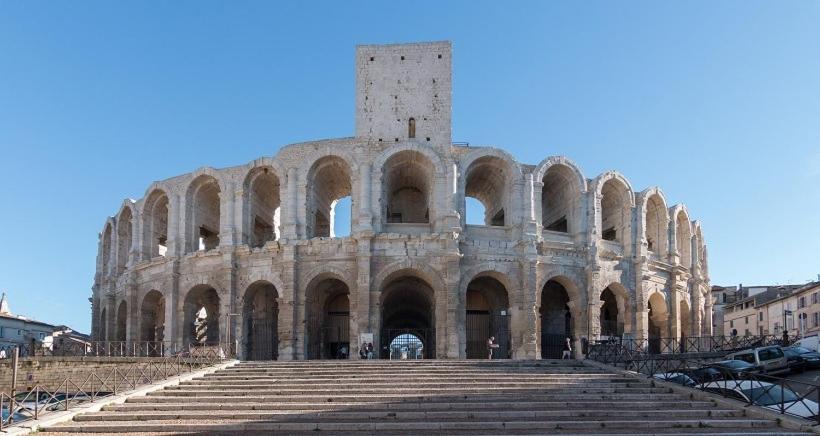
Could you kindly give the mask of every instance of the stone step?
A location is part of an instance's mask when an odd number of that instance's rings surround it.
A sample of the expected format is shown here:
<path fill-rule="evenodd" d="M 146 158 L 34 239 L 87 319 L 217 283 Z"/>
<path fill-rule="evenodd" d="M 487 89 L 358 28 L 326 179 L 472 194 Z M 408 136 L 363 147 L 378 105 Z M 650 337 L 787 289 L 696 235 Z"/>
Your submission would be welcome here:
<path fill-rule="evenodd" d="M 473 420 L 492 421 L 544 420 L 569 421 L 581 418 L 598 421 L 603 421 L 618 418 L 624 419 L 663 418 L 669 415 L 670 410 L 644 410 L 640 411 L 618 410 L 511 410 L 478 411 L 472 410 L 450 411 L 322 411 L 308 410 L 274 411 L 238 411 L 234 410 L 216 411 L 177 411 L 171 412 L 141 411 L 137 413 L 110 411 L 76 416 L 75 421 L 82 422 L 119 421 L 188 420 L 229 420 L 274 422 L 279 421 L 296 422 L 320 420 L 331 420 L 335 422 L 358 421 L 454 421 L 468 421 Z M 675 411 L 675 419 L 722 418 L 735 418 L 744 416 L 743 411 L 720 409 L 688 409 Z"/>
<path fill-rule="evenodd" d="M 563 381 L 567 380 L 578 381 L 621 381 L 626 380 L 635 381 L 632 377 L 606 375 L 583 375 L 559 376 L 544 374 L 505 374 L 492 373 L 468 375 L 460 374 L 415 374 L 398 373 L 394 374 L 339 374 L 316 376 L 306 376 L 299 374 L 261 375 L 230 375 L 214 374 L 206 378 L 200 377 L 193 381 L 215 380 L 235 382 L 263 380 L 280 380 L 284 379 L 308 382 L 329 381 L 348 381 L 352 379 L 365 381 L 370 380 L 392 380 L 404 378 L 410 379 L 421 378 L 429 380 L 532 380 Z"/>
<path fill-rule="evenodd" d="M 154 402 L 175 403 L 182 401 L 189 402 L 223 402 L 227 403 L 252 402 L 260 403 L 275 402 L 325 402 L 329 403 L 364 402 L 394 402 L 449 401 L 467 400 L 493 402 L 504 402 L 520 400 L 525 401 L 562 401 L 566 402 L 585 401 L 645 401 L 649 402 L 678 400 L 683 401 L 689 401 L 686 396 L 679 394 L 619 394 L 595 393 L 533 394 L 523 395 L 516 393 L 496 393 L 490 394 L 484 393 L 452 394 L 448 393 L 444 395 L 431 395 L 425 396 L 401 394 L 359 395 L 282 395 L 278 396 L 260 395 L 237 395 L 233 396 L 221 395 L 181 396 L 151 395 L 128 398 L 128 402 L 150 403 Z"/>
<path fill-rule="evenodd" d="M 400 385 L 393 386 L 384 385 L 380 386 L 367 386 L 343 388 L 282 388 L 266 386 L 252 391 L 255 395 L 303 395 L 307 394 L 316 395 L 332 395 L 341 391 L 346 395 L 409 394 L 449 394 L 492 393 L 496 392 L 515 393 L 522 395 L 544 393 L 558 393 L 569 392 L 597 394 L 658 394 L 671 392 L 668 388 L 658 387 L 575 387 L 569 386 L 561 387 L 503 386 L 490 385 L 486 386 L 436 387 L 419 387 Z M 173 386 L 160 391 L 150 392 L 148 396 L 229 396 L 249 393 L 249 389 L 214 389 Z"/>
<path fill-rule="evenodd" d="M 319 382 L 315 383 L 308 383 L 284 379 L 284 380 L 259 383 L 234 383 L 207 381 L 197 382 L 190 382 L 167 388 L 171 389 L 229 389 L 256 390 L 276 388 L 281 389 L 299 388 L 304 389 L 346 389 L 352 386 L 359 386 L 371 390 L 398 388 L 404 388 L 408 389 L 429 387 L 464 388 L 492 387 L 499 388 L 509 387 L 518 388 L 524 387 L 558 389 L 562 388 L 571 389 L 600 388 L 647 388 L 651 387 L 650 383 L 625 380 L 621 382 L 585 382 L 575 383 L 571 382 L 537 381 L 487 381 L 483 380 L 463 381 L 435 381 L 399 380 L 391 382 L 387 381 L 369 381 L 365 383 L 336 382 L 332 383 Z"/>
<path fill-rule="evenodd" d="M 280 402 L 258 403 L 225 403 L 221 402 L 207 403 L 139 403 L 129 402 L 105 406 L 104 411 L 140 411 L 225 410 L 304 410 L 308 409 L 325 410 L 353 409 L 360 410 L 392 411 L 399 410 L 497 410 L 499 406 L 497 402 L 429 402 L 383 403 L 352 402 L 344 403 L 295 403 Z M 544 401 L 507 401 L 503 403 L 506 410 L 564 410 L 568 409 L 593 411 L 598 410 L 648 410 L 708 409 L 716 407 L 715 403 L 706 401 L 655 401 L 651 402 L 625 401 L 606 403 L 595 401 L 584 402 Z"/>
<path fill-rule="evenodd" d="M 482 431 L 503 432 L 521 430 L 559 430 L 568 431 L 587 430 L 640 429 L 654 432 L 660 429 L 702 429 L 724 428 L 739 429 L 760 428 L 771 429 L 776 427 L 776 422 L 768 420 L 748 419 L 670 419 L 614 420 L 593 421 L 588 419 L 556 422 L 552 420 L 490 421 L 479 420 L 431 422 L 427 421 L 409 422 L 402 421 L 366 422 L 249 422 L 214 420 L 204 422 L 200 420 L 161 420 L 146 422 L 104 422 L 100 423 L 72 422 L 51 427 L 46 431 L 79 432 L 93 433 L 102 432 L 124 433 L 133 431 L 150 432 L 197 432 L 210 433 L 226 431 L 263 432 L 277 432 L 338 431 L 401 432 L 409 433 L 418 432 Z"/>

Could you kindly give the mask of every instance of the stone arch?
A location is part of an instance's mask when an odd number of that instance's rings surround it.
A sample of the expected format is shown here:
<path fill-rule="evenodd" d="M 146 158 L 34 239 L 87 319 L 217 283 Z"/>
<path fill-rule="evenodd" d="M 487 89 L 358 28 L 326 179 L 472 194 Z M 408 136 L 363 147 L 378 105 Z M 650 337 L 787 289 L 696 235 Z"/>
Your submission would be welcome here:
<path fill-rule="evenodd" d="M 662 338 L 669 337 L 668 326 L 670 311 L 664 294 L 657 291 L 652 292 L 647 300 L 649 322 L 648 329 L 649 352 L 655 354 L 659 353 L 665 348 L 665 344 L 662 344 Z"/>
<path fill-rule="evenodd" d="M 122 300 L 117 307 L 116 326 L 115 334 L 116 334 L 115 340 L 121 342 L 125 342 L 127 339 L 128 311 L 127 302 L 124 300 Z"/>
<path fill-rule="evenodd" d="M 466 357 L 484 359 L 488 357 L 486 342 L 489 336 L 493 336 L 500 347 L 493 352 L 493 358 L 510 358 L 513 351 L 513 345 L 511 339 L 511 316 L 510 309 L 512 305 L 511 296 L 512 282 L 506 274 L 492 269 L 488 269 L 488 265 L 477 265 L 470 273 L 463 275 L 460 288 L 460 298 L 463 302 L 464 314 Z"/>
<path fill-rule="evenodd" d="M 183 299 L 183 344 L 192 346 L 207 345 L 216 345 L 220 339 L 220 312 L 221 306 L 219 293 L 213 286 L 206 284 L 198 284 L 187 291 Z"/>
<path fill-rule="evenodd" d="M 416 270 L 403 269 L 387 276 L 379 290 L 381 358 L 404 358 L 411 345 L 414 349 L 412 358 L 436 358 L 436 292 L 431 283 L 423 278 L 424 274 Z M 410 341 L 401 341 L 402 338 L 413 339 Z M 416 342 L 420 342 L 420 346 L 412 346 Z"/>
<path fill-rule="evenodd" d="M 281 179 L 275 168 L 269 165 L 251 166 L 244 179 L 243 186 L 243 228 L 242 241 L 252 247 L 262 247 L 266 242 L 279 239 L 280 235 L 281 213 Z"/>
<path fill-rule="evenodd" d="M 668 254 L 669 230 L 669 216 L 667 202 L 661 190 L 657 187 L 653 187 L 642 192 L 639 196 L 640 214 L 643 231 L 641 236 L 646 243 L 648 251 L 655 254 L 662 259 L 666 259 Z"/>
<path fill-rule="evenodd" d="M 698 266 L 702 271 L 705 270 L 705 264 L 704 260 L 705 254 L 705 243 L 704 245 L 702 230 L 700 221 L 694 220 L 692 224 L 693 231 L 695 252 L 694 252 L 696 261 Z"/>
<path fill-rule="evenodd" d="M 246 291 L 256 282 L 264 282 L 271 283 L 276 288 L 279 298 L 285 298 L 284 291 L 285 289 L 284 284 L 280 277 L 276 272 L 268 270 L 256 270 L 251 273 L 240 278 L 237 284 L 238 295 L 237 297 L 239 302 L 244 301 Z"/>
<path fill-rule="evenodd" d="M 108 325 L 107 312 L 106 307 L 103 307 L 100 312 L 99 329 L 99 335 L 98 340 L 103 341 L 108 341 Z"/>
<path fill-rule="evenodd" d="M 680 258 L 680 265 L 687 269 L 692 268 L 692 230 L 688 212 L 684 205 L 679 204 L 673 207 L 671 215 L 674 220 L 674 232 L 676 244 L 676 248 Z"/>
<path fill-rule="evenodd" d="M 316 159 L 310 167 L 307 174 L 306 217 L 306 233 L 308 238 L 317 237 L 334 237 L 335 208 L 338 201 L 346 197 L 353 197 L 353 169 L 346 159 L 338 155 L 330 154 Z M 352 227 L 353 217 L 350 217 Z M 351 212 L 356 208 L 351 207 Z"/>
<path fill-rule="evenodd" d="M 628 290 L 621 283 L 613 282 L 608 285 L 600 292 L 599 297 L 601 304 L 600 308 L 599 321 L 602 336 L 610 337 L 623 335 L 624 332 L 630 330 L 626 327 L 629 322 L 630 310 L 630 299 Z"/>
<path fill-rule="evenodd" d="M 538 312 L 538 329 L 541 354 L 540 358 L 562 358 L 564 344 L 567 338 L 571 339 L 576 345 L 579 341 L 581 314 L 581 294 L 578 288 L 569 277 L 561 275 L 553 275 L 544 281 L 536 297 Z"/>
<path fill-rule="evenodd" d="M 241 305 L 242 309 L 242 329 L 241 338 L 242 354 L 246 360 L 275 360 L 278 356 L 278 334 L 279 292 L 273 284 L 267 281 L 260 280 L 252 282 L 244 291 Z"/>
<path fill-rule="evenodd" d="M 164 295 L 158 290 L 153 289 L 145 294 L 140 305 L 140 333 L 139 340 L 146 343 L 150 355 L 162 355 L 162 349 L 161 345 L 165 338 L 165 313 L 166 303 Z"/>
<path fill-rule="evenodd" d="M 383 267 L 379 273 L 375 275 L 372 280 L 375 289 L 380 289 L 385 285 L 386 281 L 401 275 L 412 275 L 424 280 L 430 284 L 434 290 L 444 289 L 444 282 L 440 274 L 434 269 L 427 264 L 422 263 L 408 259 L 394 262 Z"/>
<path fill-rule="evenodd" d="M 484 225 L 493 226 L 503 226 L 511 224 L 511 214 L 513 210 L 512 192 L 516 174 L 520 180 L 520 171 L 515 163 L 510 161 L 506 155 L 492 149 L 486 150 L 482 149 L 472 153 L 465 160 L 463 178 L 463 196 L 474 198 L 483 205 L 485 214 L 483 221 Z M 465 212 L 466 218 L 466 205 L 462 204 L 462 208 Z"/>
<path fill-rule="evenodd" d="M 116 257 L 117 261 L 117 274 L 124 272 L 128 266 L 128 261 L 132 248 L 133 234 L 136 216 L 133 204 L 133 200 L 125 200 L 122 205 L 116 220 L 117 238 L 117 253 Z"/>
<path fill-rule="evenodd" d="M 596 229 L 600 231 L 601 239 L 618 242 L 626 248 L 630 242 L 629 238 L 631 231 L 631 210 L 635 204 L 633 189 L 627 179 L 619 173 L 612 171 L 608 171 L 597 177 L 594 183 L 596 201 L 600 200 L 600 206 L 594 209 L 601 212 L 596 215 Z"/>
<path fill-rule="evenodd" d="M 111 272 L 111 262 L 113 242 L 114 223 L 112 219 L 108 219 L 104 227 L 101 237 L 101 262 L 102 276 L 108 276 Z"/>
<path fill-rule="evenodd" d="M 204 173 L 195 176 L 189 184 L 186 193 L 186 253 L 217 248 L 220 242 L 221 218 L 221 196 L 224 191 L 215 175 Z"/>
<path fill-rule="evenodd" d="M 538 165 L 533 173 L 533 181 L 541 183 L 540 194 L 532 200 L 537 202 L 537 209 L 540 213 L 540 223 L 544 230 L 561 232 L 573 234 L 582 231 L 581 203 L 583 199 L 583 195 L 587 190 L 587 182 L 580 170 L 574 163 L 565 157 L 553 156 L 543 161 Z"/>
<path fill-rule="evenodd" d="M 145 198 L 142 207 L 142 217 L 143 221 L 142 232 L 142 259 L 147 260 L 157 257 L 166 255 L 168 246 L 168 233 L 169 225 L 170 203 L 167 191 L 161 188 L 153 188 Z"/>
<path fill-rule="evenodd" d="M 312 277 L 305 288 L 305 334 L 306 358 L 311 359 L 333 359 L 350 358 L 350 322 L 351 288 L 343 275 L 329 271 L 324 271 Z"/>
<path fill-rule="evenodd" d="M 397 222 L 400 218 L 402 222 L 421 221 L 425 223 L 435 222 L 435 199 L 440 194 L 436 184 L 436 179 L 447 175 L 447 170 L 439 155 L 429 147 L 413 142 L 405 142 L 390 147 L 382 152 L 373 162 L 373 167 L 377 173 L 382 188 L 374 193 L 376 201 L 379 206 L 383 223 Z M 404 216 L 404 209 L 398 210 L 403 203 L 412 205 L 408 212 L 411 215 Z M 403 173 L 407 173 L 410 177 L 401 182 Z M 391 202 L 394 203 L 390 212 Z M 397 214 L 402 214 L 401 219 Z M 400 194 L 397 198 L 395 194 Z"/>

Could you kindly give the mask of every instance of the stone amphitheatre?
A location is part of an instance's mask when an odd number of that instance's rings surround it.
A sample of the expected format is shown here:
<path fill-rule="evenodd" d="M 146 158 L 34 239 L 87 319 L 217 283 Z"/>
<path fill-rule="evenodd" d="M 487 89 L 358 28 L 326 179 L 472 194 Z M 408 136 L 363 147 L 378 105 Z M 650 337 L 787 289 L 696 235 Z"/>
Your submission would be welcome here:
<path fill-rule="evenodd" d="M 220 169 L 206 167 L 150 184 L 141 200 L 127 199 L 102 226 L 92 298 L 92 330 L 95 341 L 162 342 L 171 348 L 200 344 L 231 344 L 242 360 L 288 360 L 356 358 L 362 342 L 374 342 L 374 358 L 486 359 L 486 340 L 492 334 L 500 344 L 496 357 L 520 360 L 559 357 L 563 339 L 571 337 L 577 358 L 585 341 L 615 336 L 641 339 L 710 336 L 712 327 L 707 254 L 701 228 L 683 205 L 669 205 L 657 186 L 638 191 L 616 170 L 589 177 L 566 156 L 546 157 L 539 164 L 521 164 L 503 149 L 451 142 L 451 46 L 448 42 L 359 46 L 356 50 L 355 136 L 293 144 L 244 165 Z M 342 200 L 350 202 L 350 235 L 334 235 L 337 207 Z M 472 197 L 484 207 L 483 225 L 467 224 L 465 204 Z"/>

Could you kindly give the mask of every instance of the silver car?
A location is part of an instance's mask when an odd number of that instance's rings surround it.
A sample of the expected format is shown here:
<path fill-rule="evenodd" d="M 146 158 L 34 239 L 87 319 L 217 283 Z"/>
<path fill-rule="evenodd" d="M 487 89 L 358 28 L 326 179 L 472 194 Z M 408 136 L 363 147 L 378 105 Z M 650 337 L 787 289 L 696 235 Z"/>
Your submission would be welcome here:
<path fill-rule="evenodd" d="M 778 413 L 782 412 L 807 419 L 815 419 L 818 413 L 818 403 L 804 398 L 789 389 L 772 383 L 749 380 L 723 380 L 703 384 L 695 387 L 702 390 L 756 405 L 769 409 Z"/>

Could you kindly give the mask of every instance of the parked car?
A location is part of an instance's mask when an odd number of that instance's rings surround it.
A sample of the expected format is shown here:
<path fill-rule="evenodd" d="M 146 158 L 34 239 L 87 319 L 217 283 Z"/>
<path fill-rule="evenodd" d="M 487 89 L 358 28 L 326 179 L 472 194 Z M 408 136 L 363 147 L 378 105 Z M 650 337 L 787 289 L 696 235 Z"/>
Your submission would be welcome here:
<path fill-rule="evenodd" d="M 699 384 L 688 375 L 681 372 L 667 372 L 665 373 L 657 373 L 652 376 L 654 379 L 666 381 L 689 387 L 693 387 Z"/>
<path fill-rule="evenodd" d="M 793 345 L 810 350 L 815 352 L 820 351 L 820 338 L 816 335 L 812 336 L 806 337 L 796 341 Z"/>
<path fill-rule="evenodd" d="M 780 346 L 767 346 L 749 349 L 729 354 L 725 359 L 732 360 L 740 360 L 760 367 L 761 372 L 767 374 L 775 374 L 789 372 L 789 367 L 787 358 Z"/>
<path fill-rule="evenodd" d="M 782 407 L 785 413 L 808 419 L 816 419 L 819 407 L 818 403 L 804 398 L 787 388 L 772 383 L 746 380 L 725 380 L 706 383 L 696 387 L 699 389 L 763 407 L 780 413 Z"/>
<path fill-rule="evenodd" d="M 801 357 L 804 362 L 804 368 L 808 368 L 813 369 L 820 368 L 820 353 L 811 350 L 811 349 L 799 346 L 793 346 L 784 349 L 784 353 L 794 353 Z"/>
<path fill-rule="evenodd" d="M 723 373 L 719 369 L 708 366 L 698 368 L 694 369 L 687 372 L 688 375 L 699 384 L 705 383 L 710 381 L 721 380 L 725 378 Z"/>
<path fill-rule="evenodd" d="M 796 351 L 789 347 L 782 347 L 783 351 L 787 359 L 788 366 L 790 371 L 795 372 L 804 372 L 806 367 L 806 362 L 804 358 Z"/>
<path fill-rule="evenodd" d="M 724 378 L 733 379 L 740 379 L 744 378 L 749 374 L 757 373 L 761 369 L 757 366 L 742 360 L 725 360 L 709 364 L 706 367 L 719 371 Z"/>

